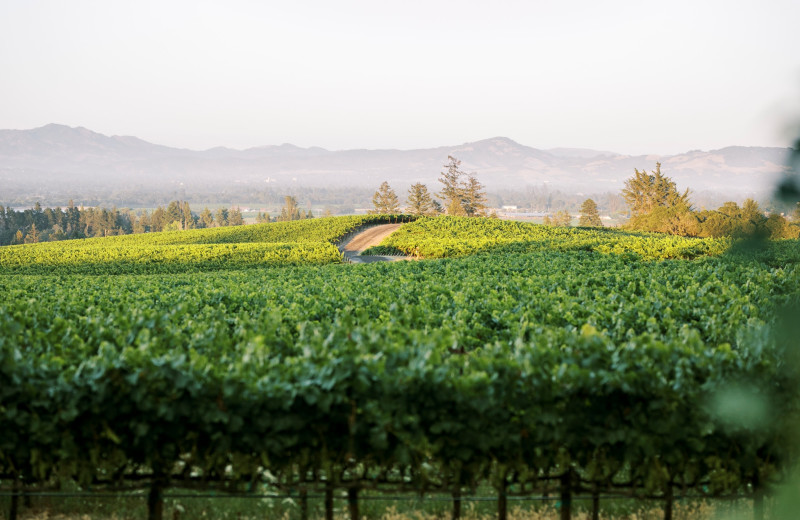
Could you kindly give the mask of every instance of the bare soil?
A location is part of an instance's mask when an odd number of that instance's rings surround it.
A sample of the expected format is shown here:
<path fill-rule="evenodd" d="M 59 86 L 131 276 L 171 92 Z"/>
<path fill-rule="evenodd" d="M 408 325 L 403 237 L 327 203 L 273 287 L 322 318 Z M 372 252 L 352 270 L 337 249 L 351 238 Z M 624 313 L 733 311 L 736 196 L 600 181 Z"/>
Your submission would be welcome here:
<path fill-rule="evenodd" d="M 343 250 L 353 252 L 361 252 L 373 246 L 378 245 L 387 237 L 399 228 L 403 224 L 385 224 L 368 228 L 364 231 L 356 235 L 352 238 L 344 245 Z"/>
<path fill-rule="evenodd" d="M 367 263 L 385 261 L 392 261 L 405 259 L 408 257 L 366 256 L 359 256 L 359 253 L 373 246 L 378 245 L 387 237 L 398 229 L 403 224 L 384 224 L 371 227 L 354 236 L 340 248 L 347 260 L 356 263 Z"/>

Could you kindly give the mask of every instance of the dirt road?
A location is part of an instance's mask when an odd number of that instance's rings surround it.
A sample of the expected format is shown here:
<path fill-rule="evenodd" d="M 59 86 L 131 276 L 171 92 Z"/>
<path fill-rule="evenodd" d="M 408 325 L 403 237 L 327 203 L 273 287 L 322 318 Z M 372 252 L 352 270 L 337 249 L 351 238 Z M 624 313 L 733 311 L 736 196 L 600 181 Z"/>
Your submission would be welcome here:
<path fill-rule="evenodd" d="M 389 235 L 398 229 L 403 224 L 385 224 L 368 228 L 364 231 L 356 235 L 347 242 L 343 247 L 343 251 L 360 252 L 368 248 L 379 244 Z"/>
<path fill-rule="evenodd" d="M 401 259 L 404 257 L 372 256 L 366 256 L 362 257 L 358 254 L 370 247 L 380 244 L 385 238 L 398 229 L 403 224 L 385 224 L 368 228 L 364 231 L 352 237 L 350 240 L 340 247 L 346 259 L 355 263 L 366 263 L 380 261 L 391 261 Z"/>

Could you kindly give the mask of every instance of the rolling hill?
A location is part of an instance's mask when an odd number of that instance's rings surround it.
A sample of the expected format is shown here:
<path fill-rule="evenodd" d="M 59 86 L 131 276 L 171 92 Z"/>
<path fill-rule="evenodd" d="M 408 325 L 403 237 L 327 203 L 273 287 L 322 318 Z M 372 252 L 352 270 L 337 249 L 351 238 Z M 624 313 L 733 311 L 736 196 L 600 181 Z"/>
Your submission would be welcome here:
<path fill-rule="evenodd" d="M 93 188 L 161 190 L 178 186 L 210 188 L 240 185 L 263 188 L 266 183 L 278 187 L 292 186 L 319 187 L 374 187 L 384 180 L 401 189 L 415 182 L 434 184 L 449 154 L 459 158 L 465 171 L 476 173 L 489 190 L 546 184 L 572 191 L 618 191 L 635 168 L 652 170 L 660 160 L 664 172 L 675 180 L 680 187 L 738 193 L 765 190 L 784 170 L 788 149 L 734 146 L 710 151 L 697 150 L 670 156 L 649 155 L 633 156 L 604 151 L 571 148 L 539 149 L 523 145 L 505 137 L 496 137 L 464 144 L 412 150 L 328 150 L 316 147 L 302 148 L 289 144 L 264 146 L 241 150 L 219 147 L 201 151 L 162 146 L 129 136 L 107 136 L 87 129 L 52 124 L 30 130 L 0 130 L 0 183 L 9 191 L 33 190 L 47 185 L 49 190 Z"/>

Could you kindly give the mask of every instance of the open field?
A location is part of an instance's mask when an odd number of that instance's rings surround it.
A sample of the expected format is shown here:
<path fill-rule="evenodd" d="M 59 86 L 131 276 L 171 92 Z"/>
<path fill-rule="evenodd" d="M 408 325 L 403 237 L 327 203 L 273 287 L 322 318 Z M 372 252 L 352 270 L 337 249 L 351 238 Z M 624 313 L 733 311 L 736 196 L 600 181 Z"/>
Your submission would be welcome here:
<path fill-rule="evenodd" d="M 432 492 L 466 496 L 479 486 L 495 496 L 554 494 L 569 502 L 571 496 L 609 492 L 652 496 L 666 503 L 675 493 L 751 496 L 766 482 L 781 479 L 794 459 L 786 431 L 797 414 L 798 388 L 785 354 L 794 344 L 782 317 L 800 298 L 799 242 L 769 244 L 757 252 L 728 253 L 729 242 L 581 229 L 567 230 L 481 219 L 437 218 L 405 224 L 383 243 L 434 260 L 363 265 L 253 262 L 248 264 L 178 260 L 181 270 L 128 272 L 124 255 L 113 256 L 123 239 L 92 242 L 91 251 L 103 251 L 106 271 L 126 274 L 92 277 L 65 261 L 74 244 L 61 249 L 64 260 L 29 270 L 8 260 L 23 251 L 35 257 L 56 244 L 2 249 L 0 269 L 0 417 L 0 487 L 7 492 L 14 482 L 31 490 L 145 488 L 156 495 L 174 488 L 246 492 L 266 489 L 281 493 L 347 493 L 346 507 L 358 507 L 371 518 L 381 518 L 358 495 Z M 145 237 L 151 247 L 177 247 L 211 241 L 200 232 L 185 237 L 172 233 Z M 216 238 L 211 245 L 268 246 L 251 233 L 249 242 Z M 237 230 L 285 240 L 269 228 Z M 317 241 L 291 243 L 338 242 L 320 230 Z M 336 219 L 321 224 L 339 230 Z"/>

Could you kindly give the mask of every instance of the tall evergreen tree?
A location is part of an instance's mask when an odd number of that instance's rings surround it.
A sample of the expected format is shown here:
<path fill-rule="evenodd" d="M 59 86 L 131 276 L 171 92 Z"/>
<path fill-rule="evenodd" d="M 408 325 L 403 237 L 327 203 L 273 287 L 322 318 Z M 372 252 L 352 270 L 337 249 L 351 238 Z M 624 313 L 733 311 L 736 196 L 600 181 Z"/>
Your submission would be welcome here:
<path fill-rule="evenodd" d="M 452 156 L 448 156 L 448 163 L 443 166 L 447 169 L 440 173 L 439 182 L 442 183 L 442 190 L 436 195 L 443 200 L 448 214 L 465 214 L 462 203 L 462 194 L 461 177 L 465 174 L 460 169 L 461 161 Z"/>
<path fill-rule="evenodd" d="M 486 216 L 487 201 L 483 186 L 477 179 L 476 174 L 467 174 L 460 169 L 461 161 L 452 156 L 448 156 L 448 162 L 445 166 L 446 170 L 440 173 L 439 181 L 443 186 L 441 191 L 436 195 L 443 200 L 448 215 L 475 216 Z"/>
<path fill-rule="evenodd" d="M 203 210 L 200 214 L 198 221 L 198 225 L 203 228 L 208 228 L 213 227 L 214 223 L 214 217 L 211 211 L 205 206 Z"/>
<path fill-rule="evenodd" d="M 229 214 L 227 208 L 218 208 L 215 214 L 215 223 L 217 227 L 221 227 L 228 226 L 228 216 Z"/>
<path fill-rule="evenodd" d="M 373 209 L 368 212 L 372 214 L 396 214 L 400 212 L 399 203 L 398 198 L 393 189 L 389 186 L 388 182 L 384 181 L 375 193 L 373 197 Z"/>
<path fill-rule="evenodd" d="M 184 230 L 188 229 L 192 229 L 196 227 L 195 218 L 191 211 L 191 209 L 188 202 L 184 201 L 181 205 L 182 216 L 183 228 Z"/>
<path fill-rule="evenodd" d="M 281 210 L 280 214 L 277 218 L 278 221 L 290 221 L 302 219 L 303 217 L 300 212 L 296 198 L 293 196 L 285 196 L 284 198 L 285 202 L 284 206 Z"/>
<path fill-rule="evenodd" d="M 240 209 L 237 207 L 231 207 L 229 211 L 228 224 L 230 226 L 236 226 L 243 225 L 244 221 Z"/>
<path fill-rule="evenodd" d="M 633 177 L 625 181 L 625 186 L 622 192 L 623 197 L 628 204 L 632 215 L 637 216 L 649 214 L 658 207 L 673 207 L 683 205 L 690 209 L 688 189 L 683 193 L 678 192 L 675 182 L 660 172 L 661 163 L 657 163 L 655 170 L 649 174 L 644 170 L 640 172 L 637 168 Z"/>
<path fill-rule="evenodd" d="M 551 225 L 558 227 L 570 227 L 572 219 L 572 215 L 566 210 L 558 210 L 553 216 L 551 220 L 550 218 Z"/>
<path fill-rule="evenodd" d="M 462 206 L 465 214 L 470 217 L 481 216 L 486 216 L 487 202 L 486 195 L 483 189 L 483 185 L 479 182 L 474 174 L 469 174 L 466 181 L 462 185 L 461 194 Z"/>
<path fill-rule="evenodd" d="M 408 188 L 407 207 L 406 211 L 413 215 L 429 215 L 433 213 L 434 209 L 433 200 L 425 184 L 417 183 Z"/>
<path fill-rule="evenodd" d="M 150 217 L 150 225 L 151 231 L 156 232 L 163 231 L 167 224 L 166 217 L 164 209 L 159 205 L 152 213 Z"/>
<path fill-rule="evenodd" d="M 582 227 L 603 227 L 602 221 L 601 221 L 597 206 L 593 199 L 589 198 L 584 201 L 580 209 L 580 216 L 578 225 Z"/>
<path fill-rule="evenodd" d="M 180 201 L 171 201 L 168 205 L 165 211 L 165 227 L 170 226 L 177 229 L 184 229 L 183 212 Z M 177 225 L 173 224 L 177 222 Z"/>
<path fill-rule="evenodd" d="M 30 230 L 24 239 L 24 243 L 38 243 L 40 236 L 36 226 L 35 221 L 32 225 Z"/>

